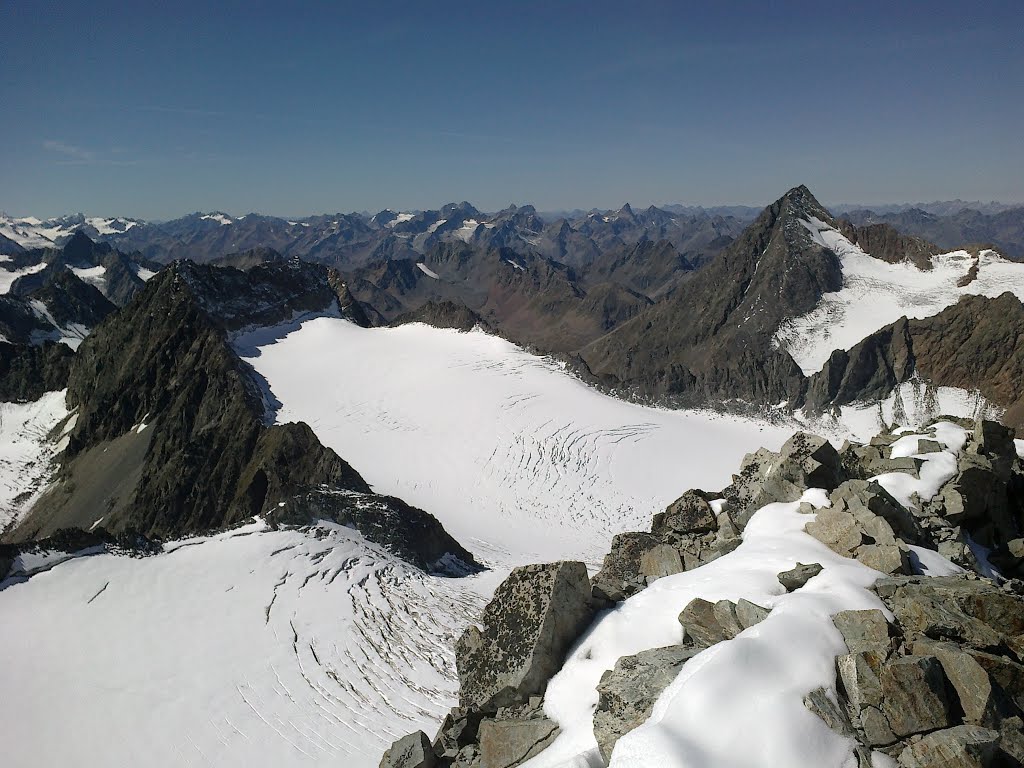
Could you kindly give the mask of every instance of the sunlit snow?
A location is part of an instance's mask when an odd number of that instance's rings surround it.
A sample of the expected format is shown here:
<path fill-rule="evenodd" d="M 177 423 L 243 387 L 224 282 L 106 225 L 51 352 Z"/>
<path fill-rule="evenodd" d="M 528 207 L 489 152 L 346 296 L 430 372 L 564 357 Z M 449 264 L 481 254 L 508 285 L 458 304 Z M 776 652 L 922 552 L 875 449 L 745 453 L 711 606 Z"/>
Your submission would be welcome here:
<path fill-rule="evenodd" d="M 976 259 L 964 250 L 933 256 L 933 270 L 923 271 L 909 262 L 890 264 L 867 254 L 836 230 L 820 220 L 814 217 L 801 223 L 809 232 L 813 241 L 834 251 L 842 260 L 843 286 L 840 291 L 825 294 L 813 311 L 783 325 L 776 334 L 775 341 L 788 351 L 807 376 L 821 370 L 834 349 L 848 350 L 867 336 L 904 316 L 911 318 L 929 317 L 954 304 L 963 296 L 974 294 L 995 297 L 1009 290 L 1024 301 L 1024 265 L 1004 259 L 992 250 L 983 250 Z M 963 287 L 957 285 L 976 262 L 978 267 L 978 277 Z"/>

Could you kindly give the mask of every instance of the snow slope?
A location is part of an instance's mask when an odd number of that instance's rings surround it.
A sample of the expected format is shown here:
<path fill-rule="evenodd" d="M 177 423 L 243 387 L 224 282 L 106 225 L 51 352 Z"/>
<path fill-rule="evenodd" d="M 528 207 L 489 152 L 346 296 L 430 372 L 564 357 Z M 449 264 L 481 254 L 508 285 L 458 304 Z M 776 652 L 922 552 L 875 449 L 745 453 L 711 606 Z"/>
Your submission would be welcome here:
<path fill-rule="evenodd" d="M 0 265 L 0 295 L 4 295 L 9 293 L 12 285 L 19 277 L 38 272 L 47 267 L 46 262 L 42 262 L 20 269 L 8 270 Z"/>
<path fill-rule="evenodd" d="M 890 264 L 870 256 L 837 231 L 817 218 L 802 222 L 815 242 L 834 251 L 842 260 L 843 286 L 840 291 L 825 294 L 813 311 L 783 325 L 776 334 L 775 341 L 789 352 L 807 376 L 821 370 L 833 350 L 847 350 L 872 333 L 904 316 L 914 319 L 929 317 L 954 304 L 963 296 L 974 294 L 995 297 L 1008 290 L 1024 301 L 1024 264 L 1007 261 L 991 250 L 982 251 L 976 259 L 964 250 L 933 256 L 933 270 L 923 271 L 910 263 Z M 957 286 L 976 262 L 978 269 L 977 278 L 964 286 Z"/>
<path fill-rule="evenodd" d="M 0 663 L 0 722 L 4 723 L 4 765 L 10 768 L 65 765 L 94 766 L 375 766 L 392 739 L 421 727 L 432 730 L 455 697 L 453 640 L 483 607 L 478 591 L 491 591 L 490 575 L 460 579 L 432 578 L 412 569 L 344 527 L 323 524 L 313 536 L 294 531 L 271 532 L 256 523 L 215 537 L 177 542 L 165 554 L 141 559 L 104 554 L 70 560 L 0 591 L 0 614 L 3 618 L 4 661 Z"/>
<path fill-rule="evenodd" d="M 776 425 L 710 413 L 647 408 L 602 395 L 565 373 L 559 364 L 530 354 L 497 337 L 476 331 L 465 333 L 416 324 L 366 330 L 344 320 L 324 317 L 311 320 L 277 339 L 274 331 L 260 331 L 235 342 L 240 354 L 264 376 L 281 405 L 277 422 L 306 421 L 322 441 L 348 460 L 378 491 L 395 495 L 436 515 L 451 533 L 476 554 L 510 565 L 564 558 L 598 560 L 616 532 L 649 527 L 651 516 L 692 486 L 716 490 L 728 484 L 744 454 L 763 445 L 777 449 L 793 431 L 794 425 Z"/>
<path fill-rule="evenodd" d="M 47 439 L 48 433 L 68 415 L 65 403 L 65 391 L 47 393 L 37 401 L 25 403 L 0 402 L 0 532 L 19 520 L 21 515 L 27 510 L 48 477 L 50 460 L 66 445 L 61 441 L 53 442 Z"/>

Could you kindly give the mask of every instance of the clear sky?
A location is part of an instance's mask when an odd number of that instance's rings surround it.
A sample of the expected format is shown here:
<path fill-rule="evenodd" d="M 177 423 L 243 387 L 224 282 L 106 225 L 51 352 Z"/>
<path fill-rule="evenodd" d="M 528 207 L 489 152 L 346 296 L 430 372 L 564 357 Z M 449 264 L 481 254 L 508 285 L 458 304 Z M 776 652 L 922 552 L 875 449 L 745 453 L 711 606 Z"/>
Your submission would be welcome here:
<path fill-rule="evenodd" d="M 531 202 L 541 209 L 682 203 L 765 205 L 793 185 L 804 182 L 825 202 L 886 202 L 946 199 L 1024 201 L 1024 2 L 770 2 L 502 2 L 220 3 L 9 0 L 0 7 L 0 210 L 44 216 L 67 212 L 169 218 L 199 209 L 291 215 L 358 210 L 429 208 L 463 198 L 486 210 Z"/>

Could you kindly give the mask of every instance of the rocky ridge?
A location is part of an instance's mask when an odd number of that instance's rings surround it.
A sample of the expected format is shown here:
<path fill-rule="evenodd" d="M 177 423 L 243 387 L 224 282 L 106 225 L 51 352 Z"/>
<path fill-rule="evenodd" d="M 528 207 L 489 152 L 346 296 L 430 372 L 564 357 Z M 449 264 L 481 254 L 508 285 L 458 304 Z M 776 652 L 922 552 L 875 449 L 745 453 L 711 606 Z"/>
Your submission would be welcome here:
<path fill-rule="evenodd" d="M 473 567 L 473 557 L 449 536 L 435 518 L 394 498 L 375 495 L 356 470 L 319 442 L 306 423 L 271 425 L 272 398 L 257 375 L 232 349 L 229 335 L 249 328 L 272 326 L 308 312 L 342 313 L 358 324 L 368 322 L 335 271 L 295 260 L 268 262 L 244 271 L 178 262 L 161 271 L 130 304 L 101 323 L 82 344 L 70 365 L 67 400 L 76 417 L 57 478 L 17 527 L 4 536 L 7 542 L 25 542 L 47 537 L 64 528 L 105 529 L 113 534 L 132 532 L 152 538 L 177 537 L 229 527 L 261 514 L 276 524 L 308 524 L 321 516 L 353 527 L 424 569 L 451 558 Z"/>
<path fill-rule="evenodd" d="M 902 430 L 881 434 L 866 445 L 848 443 L 838 450 L 820 437 L 798 433 L 777 452 L 762 450 L 747 456 L 730 486 L 717 494 L 692 489 L 654 518 L 650 532 L 618 535 L 600 571 L 588 582 L 583 564 L 566 562 L 517 569 L 499 588 L 482 617 L 483 629 L 469 627 L 456 648 L 462 697 L 433 740 L 421 732 L 400 740 L 382 759 L 381 768 L 512 768 L 542 751 L 560 732 L 543 707 L 547 678 L 562 665 L 567 650 L 582 634 L 595 610 L 631 596 L 661 578 L 708 564 L 738 546 L 753 512 L 769 503 L 798 501 L 811 486 L 829 492 L 830 507 L 800 506 L 808 516 L 805 532 L 844 557 L 855 559 L 879 572 L 873 589 L 893 618 L 878 610 L 843 611 L 831 617 L 848 650 L 835 658 L 835 688 L 807 691 L 805 705 L 849 741 L 858 766 L 897 765 L 906 768 L 970 768 L 1019 765 L 1024 756 L 1024 581 L 1024 462 L 1016 453 L 1013 430 L 982 419 L 973 423 L 940 422 L 921 432 Z M 691 659 L 765 621 L 771 610 L 746 600 L 709 602 L 698 598 L 680 607 L 681 642 L 620 658 L 601 678 L 592 723 L 601 758 L 608 763 L 618 739 L 648 719 L 659 696 Z M 897 499 L 879 480 L 892 487 L 933 476 L 926 463 L 939 460 L 944 471 L 933 494 L 923 491 Z M 785 592 L 798 592 L 823 569 L 818 563 L 800 564 L 777 577 Z M 922 576 L 921 549 L 933 550 L 963 570 L 952 576 Z"/>

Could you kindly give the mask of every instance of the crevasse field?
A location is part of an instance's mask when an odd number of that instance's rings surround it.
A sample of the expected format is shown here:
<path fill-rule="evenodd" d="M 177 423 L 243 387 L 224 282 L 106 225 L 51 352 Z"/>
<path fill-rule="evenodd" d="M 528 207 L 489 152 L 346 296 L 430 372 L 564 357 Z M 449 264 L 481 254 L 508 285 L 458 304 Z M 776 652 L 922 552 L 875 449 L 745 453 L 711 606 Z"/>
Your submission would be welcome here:
<path fill-rule="evenodd" d="M 162 555 L 140 559 L 98 554 L 58 563 L 28 556 L 15 566 L 35 576 L 7 581 L 0 597 L 6 663 L 0 666 L 0 721 L 5 723 L 5 765 L 375 766 L 390 740 L 420 727 L 432 734 L 457 695 L 452 643 L 507 572 L 518 564 L 569 557 L 596 565 L 615 532 L 648 528 L 651 516 L 688 488 L 721 489 L 749 450 L 778 447 L 797 427 L 700 412 L 665 411 L 625 403 L 590 390 L 553 363 L 481 332 L 460 333 L 416 325 L 367 331 L 338 318 L 322 317 L 237 338 L 236 348 L 268 382 L 279 422 L 304 420 L 380 492 L 395 494 L 433 514 L 491 569 L 461 580 L 421 574 L 346 528 L 325 524 L 309 532 L 268 530 L 259 522 L 231 532 L 172 543 Z M 831 658 L 841 643 L 823 619 L 835 611 L 876 605 L 864 588 L 875 575 L 861 564 L 834 556 L 805 533 L 795 505 L 770 505 L 756 514 L 740 549 L 703 568 L 665 579 L 601 617 L 551 684 L 547 706 L 564 733 L 532 766 L 600 766 L 588 725 L 596 682 L 620 655 L 679 641 L 678 613 L 692 597 L 747 599 L 777 608 L 766 621 L 696 658 L 663 696 L 649 724 L 619 742 L 612 765 L 844 766 L 851 746 L 802 709 L 801 695 L 830 680 Z M 827 566 L 815 588 L 786 596 L 774 576 L 801 560 Z M 757 733 L 758 749 L 738 750 L 728 732 Z M 923 457 L 936 466 L 926 479 L 949 469 L 943 452 Z M 49 402 L 44 409 L 56 424 L 64 411 Z M 958 451 L 956 435 L 946 436 L 947 451 Z M 922 562 L 947 568 L 922 552 Z"/>

